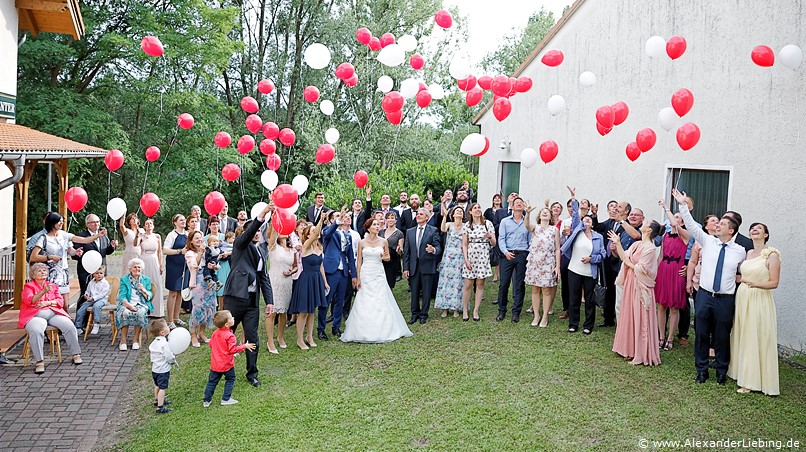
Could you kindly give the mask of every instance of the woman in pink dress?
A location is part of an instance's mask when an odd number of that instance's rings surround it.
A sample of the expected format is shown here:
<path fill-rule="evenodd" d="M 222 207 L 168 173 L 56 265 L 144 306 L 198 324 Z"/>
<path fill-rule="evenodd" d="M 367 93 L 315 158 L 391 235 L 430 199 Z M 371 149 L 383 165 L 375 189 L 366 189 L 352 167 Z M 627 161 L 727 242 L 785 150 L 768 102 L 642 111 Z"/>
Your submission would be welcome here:
<path fill-rule="evenodd" d="M 655 302 L 654 289 L 658 263 L 655 254 L 655 246 L 652 240 L 660 233 L 662 226 L 655 221 L 647 222 L 640 229 L 643 239 L 632 244 L 628 251 L 624 250 L 617 234 L 612 231 L 608 233 L 609 238 L 615 245 L 618 254 L 623 263 L 616 284 L 624 288 L 623 296 L 612 351 L 630 360 L 631 365 L 657 365 L 661 363 L 659 349 L 657 318 L 655 314 Z"/>
<path fill-rule="evenodd" d="M 658 202 L 663 207 L 669 221 L 670 228 L 663 238 L 657 274 L 655 289 L 655 296 L 658 307 L 657 311 L 660 343 L 663 350 L 671 350 L 679 320 L 680 310 L 685 309 L 688 302 L 686 290 L 686 266 L 685 257 L 689 240 L 689 233 L 685 228 L 679 214 L 673 214 L 667 207 L 663 199 Z M 669 319 L 668 336 L 666 332 L 667 310 Z"/>

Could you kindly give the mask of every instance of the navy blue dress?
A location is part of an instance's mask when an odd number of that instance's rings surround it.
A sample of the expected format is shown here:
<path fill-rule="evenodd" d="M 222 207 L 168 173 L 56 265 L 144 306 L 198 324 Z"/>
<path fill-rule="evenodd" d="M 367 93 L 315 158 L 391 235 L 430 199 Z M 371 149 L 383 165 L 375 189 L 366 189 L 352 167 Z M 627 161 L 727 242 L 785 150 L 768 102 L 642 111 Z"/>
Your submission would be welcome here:
<path fill-rule="evenodd" d="M 299 313 L 316 313 L 318 307 L 327 307 L 328 305 L 325 290 L 325 285 L 322 277 L 320 268 L 324 257 L 320 254 L 311 254 L 302 258 L 302 265 L 303 269 L 296 283 L 288 312 L 292 314 Z"/>

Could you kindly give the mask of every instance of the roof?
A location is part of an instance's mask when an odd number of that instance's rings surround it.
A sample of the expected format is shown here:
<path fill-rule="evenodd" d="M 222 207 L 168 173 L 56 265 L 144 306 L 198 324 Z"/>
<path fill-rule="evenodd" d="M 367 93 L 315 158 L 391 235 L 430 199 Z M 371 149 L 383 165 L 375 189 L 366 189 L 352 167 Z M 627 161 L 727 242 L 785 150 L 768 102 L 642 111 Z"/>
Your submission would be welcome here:
<path fill-rule="evenodd" d="M 41 132 L 21 125 L 0 123 L 0 160 L 12 160 L 24 155 L 27 159 L 36 160 L 42 160 L 78 158 L 95 158 L 104 157 L 108 151 L 102 149 Z"/>
<path fill-rule="evenodd" d="M 78 40 L 85 34 L 85 27 L 77 0 L 16 0 L 15 4 L 19 12 L 19 30 L 28 30 L 35 36 L 42 32 L 48 32 L 69 35 Z"/>
<path fill-rule="evenodd" d="M 585 0 L 576 0 L 561 17 L 527 57 L 523 63 L 519 66 L 512 76 L 517 77 L 534 61 L 558 32 L 570 19 L 573 14 Z M 473 119 L 471 124 L 476 125 L 481 118 L 492 106 L 494 101 L 490 99 Z"/>

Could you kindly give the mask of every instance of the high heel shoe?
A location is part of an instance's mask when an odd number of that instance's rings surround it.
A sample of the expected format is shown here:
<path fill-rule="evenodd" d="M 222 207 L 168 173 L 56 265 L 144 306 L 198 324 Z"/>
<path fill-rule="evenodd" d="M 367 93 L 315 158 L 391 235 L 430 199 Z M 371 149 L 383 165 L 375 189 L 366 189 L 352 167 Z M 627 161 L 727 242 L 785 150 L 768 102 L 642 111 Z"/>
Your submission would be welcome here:
<path fill-rule="evenodd" d="M 298 341 L 297 343 L 298 347 L 302 350 L 309 350 L 309 348 L 305 342 L 303 340 L 303 342 L 301 345 Z"/>
<path fill-rule="evenodd" d="M 461 319 L 465 322 L 469 321 L 469 317 L 463 316 L 463 319 Z"/>

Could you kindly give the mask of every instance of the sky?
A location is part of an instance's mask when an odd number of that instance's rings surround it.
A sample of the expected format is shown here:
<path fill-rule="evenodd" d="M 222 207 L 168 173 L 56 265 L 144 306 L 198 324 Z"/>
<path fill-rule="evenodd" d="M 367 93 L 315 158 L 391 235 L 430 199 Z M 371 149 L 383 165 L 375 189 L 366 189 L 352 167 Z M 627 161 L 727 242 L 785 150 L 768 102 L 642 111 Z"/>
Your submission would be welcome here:
<path fill-rule="evenodd" d="M 525 27 L 529 16 L 544 7 L 548 11 L 554 12 L 555 21 L 560 18 L 564 8 L 573 3 L 574 0 L 545 0 L 541 1 L 523 0 L 448 0 L 444 2 L 445 7 L 457 6 L 461 14 L 467 17 L 469 37 L 467 47 L 471 64 L 475 65 L 488 53 L 496 49 L 500 44 L 500 40 L 514 29 Z"/>

